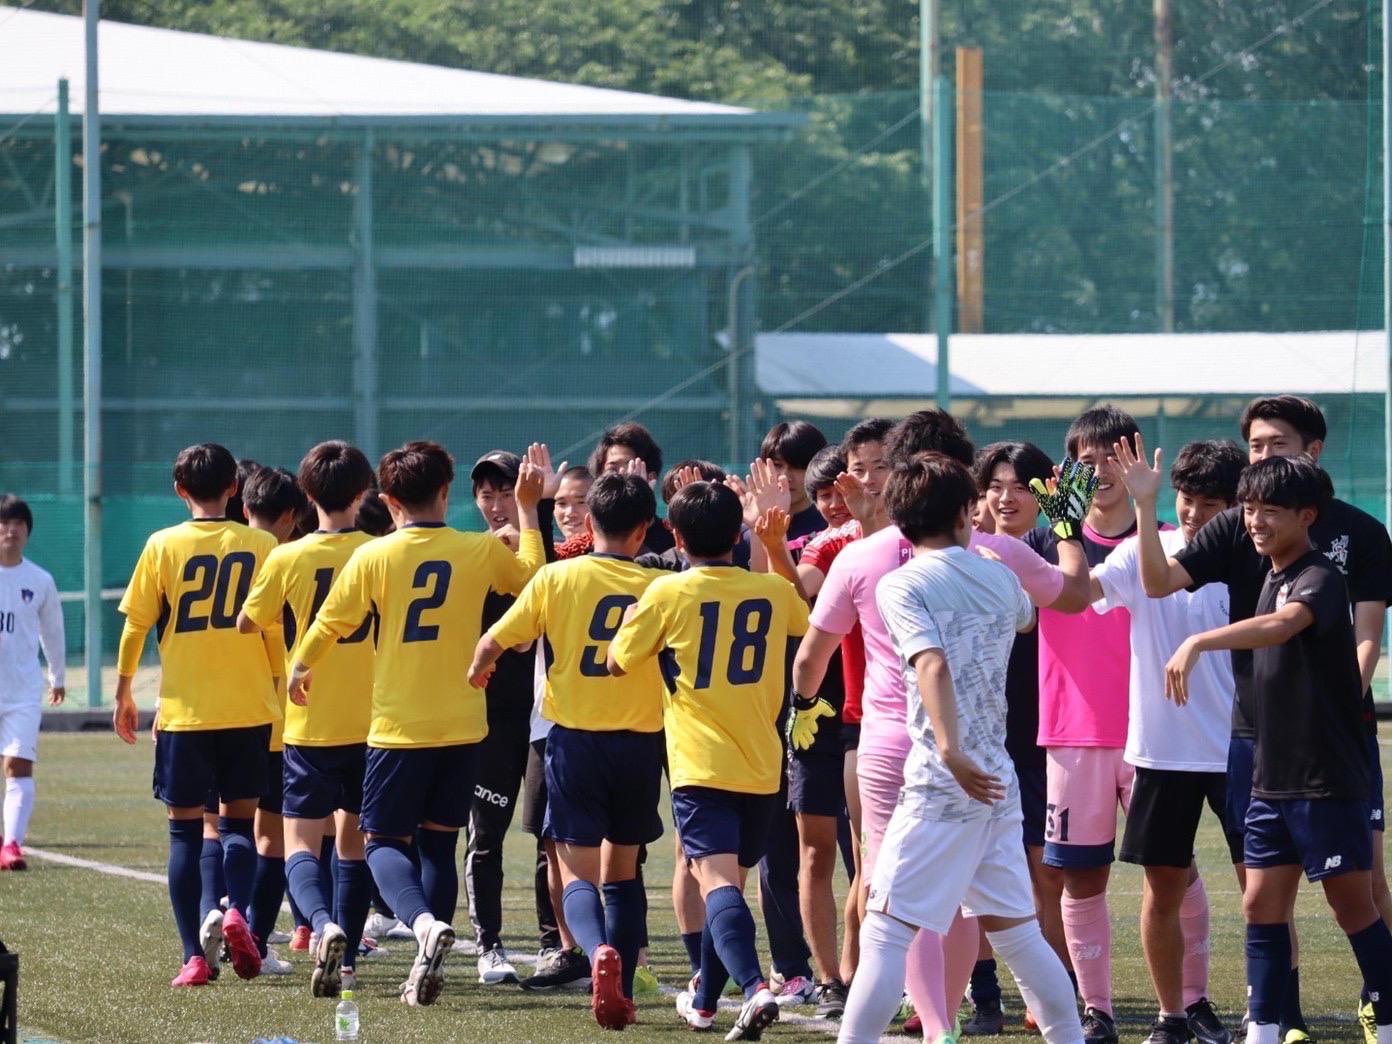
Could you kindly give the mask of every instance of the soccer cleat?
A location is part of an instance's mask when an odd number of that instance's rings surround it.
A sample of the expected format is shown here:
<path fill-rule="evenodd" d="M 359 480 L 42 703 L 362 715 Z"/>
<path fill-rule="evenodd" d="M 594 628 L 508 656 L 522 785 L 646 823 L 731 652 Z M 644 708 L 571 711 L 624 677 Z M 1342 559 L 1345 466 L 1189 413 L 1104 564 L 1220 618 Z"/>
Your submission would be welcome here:
<path fill-rule="evenodd" d="M 340 992 L 350 990 L 356 990 L 356 976 L 354 968 L 343 967 L 340 972 L 341 983 Z"/>
<path fill-rule="evenodd" d="M 1147 1039 L 1146 1044 L 1186 1044 L 1193 1039 L 1189 1027 L 1187 1019 L 1175 1017 L 1157 1017 L 1152 1026 L 1151 1032 Z"/>
<path fill-rule="evenodd" d="M 232 907 L 224 915 L 222 929 L 235 973 L 244 980 L 254 979 L 260 974 L 262 962 L 253 937 L 248 925 L 240 911 Z"/>
<path fill-rule="evenodd" d="M 306 925 L 302 925 L 295 928 L 289 940 L 289 947 L 292 951 L 303 952 L 309 952 L 311 948 L 312 929 Z"/>
<path fill-rule="evenodd" d="M 330 921 L 320 936 L 314 954 L 314 967 L 311 979 L 311 991 L 313 997 L 334 997 L 339 995 L 342 987 L 342 961 L 347 948 L 347 938 L 342 928 Z"/>
<path fill-rule="evenodd" d="M 1233 1044 L 1233 1035 L 1223 1025 L 1207 998 L 1203 998 L 1186 1008 L 1188 1031 L 1201 1044 Z"/>
<path fill-rule="evenodd" d="M 454 929 L 443 921 L 434 921 L 427 930 L 425 939 L 420 945 L 407 980 L 401 987 L 401 1000 L 411 1006 L 426 1006 L 434 1003 L 443 988 L 443 964 L 455 940 Z"/>
<path fill-rule="evenodd" d="M 520 987 L 527 991 L 541 991 L 579 984 L 591 978 L 590 963 L 578 949 L 547 948 L 541 951 L 538 956 L 536 973 L 520 981 Z"/>
<path fill-rule="evenodd" d="M 684 1020 L 690 1030 L 702 1032 L 712 1030 L 714 1026 L 715 1012 L 695 1008 L 695 988 L 696 980 L 692 979 L 692 988 L 678 993 L 676 1000 L 676 1009 L 678 1016 Z"/>
<path fill-rule="evenodd" d="M 603 1029 L 622 1030 L 628 1025 L 626 1006 L 629 1002 L 624 997 L 622 979 L 622 962 L 617 950 L 607 944 L 602 944 L 595 949 L 591 962 L 592 976 L 592 1009 L 596 1022 Z"/>
<path fill-rule="evenodd" d="M 0 847 L 0 870 L 23 871 L 27 869 L 27 864 L 18 841 L 10 840 Z"/>
<path fill-rule="evenodd" d="M 210 982 L 210 971 L 208 963 L 205 958 L 200 955 L 191 958 L 186 962 L 181 971 L 171 982 L 171 987 L 199 986 L 204 985 Z"/>
<path fill-rule="evenodd" d="M 1112 1016 L 1092 1006 L 1085 1008 L 1081 1021 L 1084 1044 L 1118 1044 L 1118 1035 Z"/>
<path fill-rule="evenodd" d="M 374 911 L 368 915 L 364 928 L 364 933 L 375 938 L 389 938 L 414 939 L 414 935 L 409 928 L 397 919 Z"/>
<path fill-rule="evenodd" d="M 646 996 L 658 994 L 661 990 L 661 985 L 651 968 L 645 965 L 638 965 L 634 970 L 633 992 L 635 996 Z"/>
<path fill-rule="evenodd" d="M 1370 1001 L 1360 1004 L 1357 1014 L 1364 1036 L 1365 1044 L 1377 1044 L 1377 1024 L 1373 1006 Z"/>
<path fill-rule="evenodd" d="M 277 929 L 269 933 L 266 940 L 268 945 L 284 945 L 291 942 L 291 935 L 283 931 Z"/>
<path fill-rule="evenodd" d="M 268 947 L 266 955 L 262 958 L 261 975 L 267 975 L 284 976 L 292 974 L 295 966 L 289 961 L 281 960 L 275 950 Z"/>
<path fill-rule="evenodd" d="M 907 1017 L 904 1022 L 902 1028 L 902 1033 L 907 1036 L 918 1037 L 922 1037 L 923 1033 L 923 1029 L 921 1016 L 914 1012 Z"/>
<path fill-rule="evenodd" d="M 509 961 L 505 950 L 500 946 L 480 954 L 477 963 L 479 983 L 488 985 L 505 984 L 516 984 L 520 981 L 515 968 Z"/>
<path fill-rule="evenodd" d="M 389 956 L 389 950 L 378 945 L 375 939 L 365 935 L 360 940 L 357 949 L 357 958 L 366 960 L 379 959 Z"/>
<path fill-rule="evenodd" d="M 827 982 L 818 984 L 815 989 L 817 1001 L 816 1017 L 822 1019 L 836 1020 L 841 1018 L 844 1013 L 848 996 L 848 987 L 838 980 L 833 979 Z"/>
<path fill-rule="evenodd" d="M 1298 1028 L 1291 1028 L 1286 1031 L 1282 1039 L 1283 1044 L 1314 1044 L 1314 1038 L 1309 1034 L 1307 1030 Z"/>
<path fill-rule="evenodd" d="M 811 979 L 801 976 L 795 976 L 784 981 L 782 988 L 776 995 L 776 1000 L 780 1007 L 807 1004 L 812 1002 L 818 985 Z"/>
<path fill-rule="evenodd" d="M 1022 1022 L 1024 1028 L 1027 1032 L 1034 1033 L 1039 1033 L 1039 1025 L 1032 1012 L 1028 1009 L 1026 1009 Z"/>
<path fill-rule="evenodd" d="M 972 1016 L 961 1028 L 961 1035 L 966 1036 L 995 1036 L 1003 1033 L 1005 1022 L 1004 1015 L 1000 999 L 975 1005 Z"/>
<path fill-rule="evenodd" d="M 214 908 L 207 914 L 200 928 L 199 938 L 208 972 L 209 981 L 216 980 L 219 976 L 224 939 L 222 927 L 224 915 L 223 910 Z"/>
<path fill-rule="evenodd" d="M 765 985 L 761 984 L 757 991 L 744 1003 L 733 1028 L 725 1037 L 726 1041 L 748 1040 L 757 1041 L 761 1039 L 763 1031 L 779 1019 L 780 1011 L 777 998 Z"/>

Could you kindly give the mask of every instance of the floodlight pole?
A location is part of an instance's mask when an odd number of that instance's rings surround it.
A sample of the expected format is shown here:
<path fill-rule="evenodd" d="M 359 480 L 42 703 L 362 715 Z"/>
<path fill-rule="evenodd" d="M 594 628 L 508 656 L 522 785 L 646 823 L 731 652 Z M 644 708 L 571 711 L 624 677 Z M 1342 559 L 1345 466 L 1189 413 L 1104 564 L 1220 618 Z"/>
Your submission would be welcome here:
<path fill-rule="evenodd" d="M 58 81 L 58 102 L 54 126 L 55 237 L 57 252 L 56 322 L 58 371 L 56 380 L 59 404 L 57 447 L 59 469 L 58 488 L 60 494 L 71 495 L 74 485 L 74 407 L 73 362 L 74 334 L 73 328 L 72 187 L 71 181 L 72 151 L 68 80 L 63 78 Z"/>
<path fill-rule="evenodd" d="M 936 366 L 936 405 L 946 411 L 951 405 L 949 343 L 952 315 L 951 276 L 951 183 L 949 175 L 951 128 L 950 91 L 939 65 L 938 0 L 920 0 L 920 96 L 922 177 L 931 187 L 933 282 L 933 322 L 937 343 Z"/>
<path fill-rule="evenodd" d="M 87 700 L 89 708 L 100 706 L 102 699 L 102 612 L 101 595 L 103 568 L 102 539 L 102 362 L 101 140 L 100 117 L 98 101 L 98 31 L 101 0 L 84 0 L 85 56 L 85 98 L 83 118 L 83 189 L 84 253 L 83 266 L 84 356 L 84 501 L 85 505 L 84 560 L 84 600 Z"/>

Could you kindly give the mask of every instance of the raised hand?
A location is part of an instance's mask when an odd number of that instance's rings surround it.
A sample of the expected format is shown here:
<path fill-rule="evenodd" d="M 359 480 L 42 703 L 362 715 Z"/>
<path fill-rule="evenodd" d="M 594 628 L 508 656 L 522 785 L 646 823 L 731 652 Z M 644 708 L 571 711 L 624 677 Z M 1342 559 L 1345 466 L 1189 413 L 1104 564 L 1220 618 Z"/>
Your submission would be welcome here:
<path fill-rule="evenodd" d="M 515 497 L 519 506 L 529 509 L 534 509 L 542 498 L 545 476 L 541 466 L 529 459 L 521 463 L 514 490 Z"/>
<path fill-rule="evenodd" d="M 1029 486 L 1042 511 L 1051 524 L 1052 530 L 1059 539 L 1081 539 L 1082 520 L 1087 513 L 1098 484 L 1094 468 L 1066 457 L 1063 464 L 1055 469 L 1054 477 L 1045 482 L 1037 478 L 1031 480 Z"/>
<path fill-rule="evenodd" d="M 628 461 L 623 470 L 623 474 L 635 475 L 652 485 L 655 480 L 655 476 L 649 476 L 645 462 L 640 458 L 635 457 Z"/>
<path fill-rule="evenodd" d="M 785 541 L 791 519 L 787 511 L 781 508 L 773 507 L 762 513 L 755 523 L 753 528 L 756 535 L 766 547 L 776 547 Z"/>
<path fill-rule="evenodd" d="M 1164 477 L 1162 470 L 1163 452 L 1159 447 L 1154 451 L 1153 466 L 1147 465 L 1145 458 L 1145 449 L 1142 437 L 1138 431 L 1133 442 L 1123 437 L 1113 447 L 1119 476 L 1134 501 L 1155 503 L 1163 484 Z"/>
<path fill-rule="evenodd" d="M 789 512 L 791 505 L 791 494 L 787 477 L 778 473 L 771 462 L 766 460 L 756 460 L 751 463 L 751 473 L 746 478 L 746 484 L 749 490 L 753 494 L 761 515 L 772 508 L 778 508 Z"/>
<path fill-rule="evenodd" d="M 702 481 L 702 474 L 696 466 L 687 465 L 676 469 L 672 479 L 674 493 L 688 485 L 698 481 Z"/>
<path fill-rule="evenodd" d="M 853 517 L 863 523 L 873 518 L 878 504 L 878 498 L 867 490 L 863 482 L 857 477 L 847 472 L 842 472 L 834 481 L 835 488 L 841 495 Z"/>
<path fill-rule="evenodd" d="M 754 494 L 738 476 L 727 476 L 724 483 L 728 488 L 735 492 L 741 501 L 744 524 L 752 529 L 757 523 L 761 513 L 757 499 Z"/>
<path fill-rule="evenodd" d="M 568 461 L 562 461 L 559 466 L 553 468 L 551 456 L 547 444 L 534 442 L 529 445 L 525 455 L 525 460 L 539 468 L 542 473 L 542 499 L 554 499 L 561 481 L 561 476 L 568 467 Z"/>

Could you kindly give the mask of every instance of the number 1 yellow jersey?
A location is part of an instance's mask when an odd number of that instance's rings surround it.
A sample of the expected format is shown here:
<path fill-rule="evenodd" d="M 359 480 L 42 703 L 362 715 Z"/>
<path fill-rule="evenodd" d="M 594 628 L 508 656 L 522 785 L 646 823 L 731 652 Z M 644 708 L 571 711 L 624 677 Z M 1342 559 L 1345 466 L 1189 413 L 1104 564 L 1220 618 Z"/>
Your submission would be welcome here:
<path fill-rule="evenodd" d="M 671 787 L 700 786 L 747 794 L 771 794 L 779 790 L 784 748 L 775 723 L 785 700 L 786 639 L 806 634 L 809 608 L 789 582 L 775 575 L 751 573 L 730 564 L 706 564 L 652 581 L 610 647 L 616 664 L 630 674 L 656 655 L 668 690 L 664 718 Z"/>
<path fill-rule="evenodd" d="M 225 520 L 191 520 L 153 534 L 146 542 L 118 610 L 127 617 L 117 672 L 128 677 L 135 674 L 146 632 L 156 628 L 161 670 L 158 729 L 169 731 L 191 731 L 271 724 L 277 715 L 272 669 L 262 634 L 239 634 L 235 621 L 261 564 L 277 545 L 274 535 Z"/>
<path fill-rule="evenodd" d="M 351 636 L 373 610 L 380 617 L 368 745 L 383 748 L 429 747 L 478 742 L 487 734 L 484 692 L 468 685 L 467 670 L 481 634 L 484 599 L 489 590 L 517 595 L 545 560 L 540 532 L 524 529 L 516 556 L 492 535 L 460 532 L 443 524 L 415 524 L 366 543 L 354 553 L 334 583 L 314 622 L 300 642 L 295 659 L 311 668 L 321 660 L 337 639 Z"/>

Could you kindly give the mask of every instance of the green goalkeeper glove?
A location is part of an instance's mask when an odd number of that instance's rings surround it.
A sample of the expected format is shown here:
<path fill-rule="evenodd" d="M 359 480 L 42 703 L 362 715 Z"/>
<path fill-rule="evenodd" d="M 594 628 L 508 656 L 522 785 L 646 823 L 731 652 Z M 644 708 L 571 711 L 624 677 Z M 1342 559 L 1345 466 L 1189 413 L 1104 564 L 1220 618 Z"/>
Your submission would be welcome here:
<path fill-rule="evenodd" d="M 1058 539 L 1081 539 L 1082 520 L 1086 515 L 1099 482 L 1092 466 L 1066 458 L 1060 468 L 1056 488 L 1051 492 L 1046 484 L 1037 478 L 1031 480 L 1029 486 Z"/>
<path fill-rule="evenodd" d="M 805 750 L 811 746 L 818 732 L 820 717 L 836 717 L 836 709 L 826 700 L 819 697 L 804 697 L 793 691 L 793 709 L 787 720 L 786 735 L 789 746 L 797 750 Z"/>

